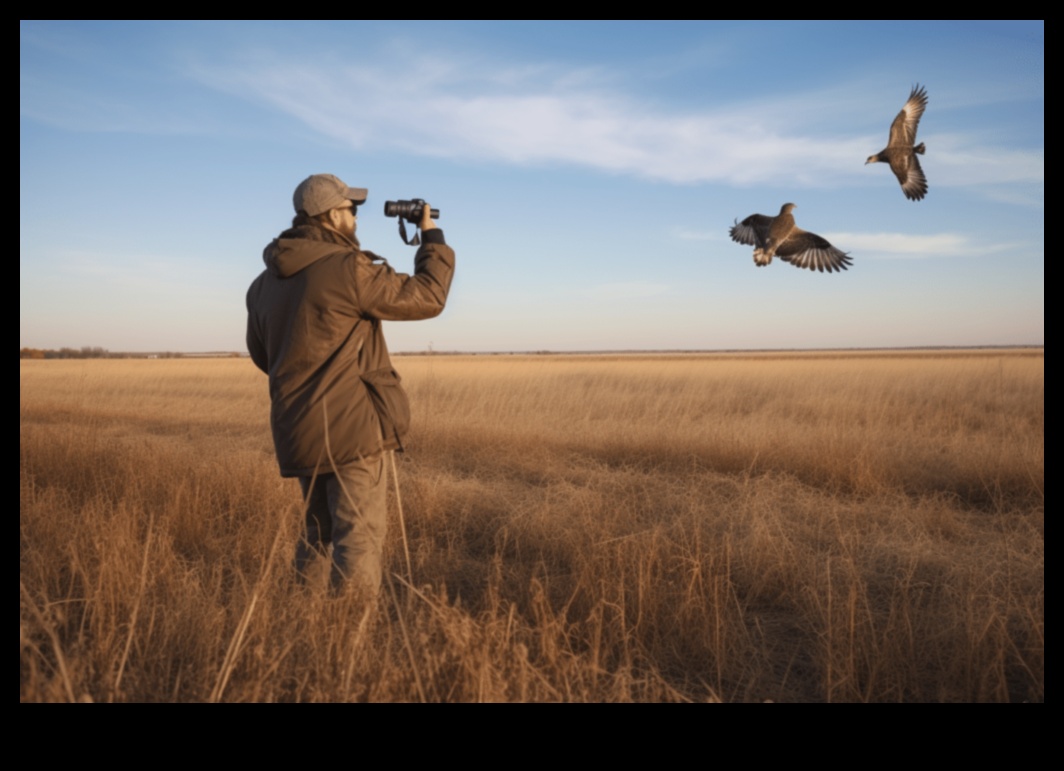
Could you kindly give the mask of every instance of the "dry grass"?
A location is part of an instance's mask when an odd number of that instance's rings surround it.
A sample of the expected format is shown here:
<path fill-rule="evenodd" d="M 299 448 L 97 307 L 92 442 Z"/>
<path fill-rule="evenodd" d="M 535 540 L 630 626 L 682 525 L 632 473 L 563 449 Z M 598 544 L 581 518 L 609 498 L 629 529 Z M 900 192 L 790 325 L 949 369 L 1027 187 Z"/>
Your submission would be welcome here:
<path fill-rule="evenodd" d="M 336 599 L 292 585 L 289 562 L 299 527 L 297 484 L 278 478 L 270 444 L 265 379 L 245 360 L 20 362 L 20 699 L 118 701 L 338 701 L 342 700 L 557 701 L 1019 701 L 1044 699 L 1044 358 L 1041 351 L 943 354 L 743 356 L 411 357 L 397 362 L 412 398 L 416 430 L 398 465 L 414 578 L 409 582 L 397 525 L 390 532 L 386 562 L 394 576 L 375 608 L 352 596 Z"/>

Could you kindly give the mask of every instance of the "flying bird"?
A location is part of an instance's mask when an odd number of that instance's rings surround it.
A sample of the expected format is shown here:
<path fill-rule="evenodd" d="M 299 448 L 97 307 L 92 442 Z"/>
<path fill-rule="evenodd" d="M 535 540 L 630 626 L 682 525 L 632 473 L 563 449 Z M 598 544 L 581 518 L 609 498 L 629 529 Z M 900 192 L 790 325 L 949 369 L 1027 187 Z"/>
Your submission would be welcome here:
<path fill-rule="evenodd" d="M 791 212 L 797 206 L 792 203 L 785 203 L 776 217 L 759 214 L 750 215 L 740 223 L 736 222 L 729 230 L 731 238 L 738 243 L 756 246 L 752 255 L 757 266 L 769 265 L 774 255 L 798 267 L 827 272 L 846 270 L 852 263 L 851 258 L 819 235 L 799 229 Z"/>
<path fill-rule="evenodd" d="M 886 148 L 867 159 L 866 163 L 887 162 L 897 178 L 906 197 L 911 200 L 917 201 L 923 199 L 927 192 L 927 181 L 916 155 L 925 153 L 925 143 L 914 146 L 918 125 L 927 105 L 928 99 L 925 89 L 917 84 L 913 88 L 907 101 L 892 123 Z"/>

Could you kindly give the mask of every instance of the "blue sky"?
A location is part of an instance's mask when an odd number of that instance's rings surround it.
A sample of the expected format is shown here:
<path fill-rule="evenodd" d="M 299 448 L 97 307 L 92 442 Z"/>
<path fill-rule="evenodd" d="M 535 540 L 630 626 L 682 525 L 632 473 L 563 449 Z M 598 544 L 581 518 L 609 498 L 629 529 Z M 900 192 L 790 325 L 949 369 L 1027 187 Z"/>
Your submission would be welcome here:
<path fill-rule="evenodd" d="M 329 172 L 371 192 L 358 221 L 360 241 L 404 272 L 414 256 L 381 211 L 386 199 L 422 197 L 443 211 L 439 223 L 457 254 L 457 272 L 447 309 L 437 320 L 387 325 L 392 350 L 474 351 L 787 348 L 1044 344 L 1044 23 L 496 22 L 185 23 L 24 22 L 20 22 L 20 347 L 102 346 L 111 350 L 244 350 L 244 292 L 262 267 L 261 250 L 291 220 L 291 191 L 307 174 Z M 729 241 L 728 227 L 753 212 L 775 215 L 784 202 L 795 202 L 797 222 L 852 255 L 850 271 L 823 275 L 779 262 L 757 269 L 749 248 Z M 907 201 L 886 164 L 863 164 L 886 144 L 888 128 L 916 82 L 926 86 L 930 102 L 919 129 L 930 193 L 920 202 Z"/>

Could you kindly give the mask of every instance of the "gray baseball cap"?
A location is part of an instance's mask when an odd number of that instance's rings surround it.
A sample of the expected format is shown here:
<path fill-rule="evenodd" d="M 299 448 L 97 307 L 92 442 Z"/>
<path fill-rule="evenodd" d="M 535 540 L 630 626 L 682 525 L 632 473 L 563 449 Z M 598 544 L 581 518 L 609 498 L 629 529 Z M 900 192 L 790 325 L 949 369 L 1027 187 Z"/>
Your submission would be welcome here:
<path fill-rule="evenodd" d="M 336 176 L 329 174 L 315 174 L 302 181 L 297 187 L 293 195 L 293 204 L 296 212 L 304 211 L 309 215 L 313 216 L 344 205 L 348 201 L 352 201 L 356 204 L 362 204 L 368 197 L 368 189 L 350 187 Z"/>

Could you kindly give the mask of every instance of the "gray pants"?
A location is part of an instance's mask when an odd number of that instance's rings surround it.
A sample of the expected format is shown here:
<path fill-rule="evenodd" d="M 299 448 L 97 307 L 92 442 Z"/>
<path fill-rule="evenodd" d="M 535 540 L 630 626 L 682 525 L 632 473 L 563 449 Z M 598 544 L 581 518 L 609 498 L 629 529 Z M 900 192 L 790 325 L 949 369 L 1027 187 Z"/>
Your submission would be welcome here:
<path fill-rule="evenodd" d="M 295 557 L 295 568 L 303 580 L 311 582 L 324 571 L 330 548 L 332 552 L 330 581 L 334 590 L 341 589 L 349 581 L 375 595 L 381 584 L 381 557 L 387 522 L 387 489 L 384 453 L 371 458 L 343 466 L 337 472 L 299 478 L 306 506 L 304 538 L 298 544 Z"/>

